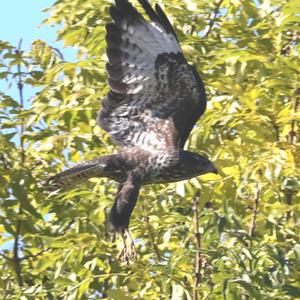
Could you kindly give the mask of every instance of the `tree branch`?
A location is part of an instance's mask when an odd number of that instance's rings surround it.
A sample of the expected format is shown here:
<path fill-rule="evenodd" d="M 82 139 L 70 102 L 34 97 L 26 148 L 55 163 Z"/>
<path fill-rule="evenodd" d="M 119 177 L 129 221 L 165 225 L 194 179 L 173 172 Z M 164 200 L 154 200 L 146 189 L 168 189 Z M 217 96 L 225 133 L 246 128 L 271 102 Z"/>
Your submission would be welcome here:
<path fill-rule="evenodd" d="M 19 220 L 17 220 L 15 236 L 13 250 L 13 260 L 15 268 L 16 276 L 17 274 L 17 279 L 19 287 L 23 286 L 22 269 L 21 264 L 21 260 L 19 256 L 19 241 L 21 230 L 21 221 Z M 19 209 L 19 216 L 21 213 L 21 209 Z"/>
<path fill-rule="evenodd" d="M 216 4 L 215 8 L 208 24 L 208 28 L 206 34 L 205 32 L 204 38 L 207 38 L 209 35 L 215 23 L 217 17 L 219 13 L 219 10 L 221 5 L 224 0 L 219 0 Z"/>
<path fill-rule="evenodd" d="M 2 163 L 4 170 L 10 170 L 12 166 L 11 165 L 11 164 L 6 158 L 3 153 L 0 153 L 0 160 Z"/>
<path fill-rule="evenodd" d="M 293 117 L 291 121 L 289 136 L 289 142 L 292 146 L 293 145 L 296 138 L 296 128 L 295 130 L 296 125 L 296 121 L 294 117 L 295 113 L 296 114 L 299 104 L 300 92 L 300 88 L 297 88 L 296 92 L 296 96 L 293 98 L 292 103 L 292 117 Z"/>
<path fill-rule="evenodd" d="M 13 251 L 13 256 L 12 261 L 13 259 L 18 284 L 20 288 L 23 284 L 22 272 L 21 259 L 19 255 L 19 242 L 21 233 L 21 229 L 22 223 L 20 219 L 16 219 L 16 227 L 14 240 Z M 17 85 L 19 93 L 20 103 L 21 108 L 23 111 L 24 107 L 23 86 L 23 81 L 22 74 L 21 65 L 20 62 L 17 66 L 18 81 Z M 25 160 L 24 137 L 24 131 L 25 129 L 24 124 L 21 124 L 20 132 L 20 136 L 21 160 L 21 165 L 24 165 Z M 19 42 L 18 48 L 16 51 L 17 54 L 21 54 L 22 38 Z M 21 200 L 19 206 L 18 216 L 22 216 L 22 207 Z"/>
<path fill-rule="evenodd" d="M 3 258 L 7 260 L 12 261 L 12 258 L 11 258 L 3 253 L 0 253 L 0 256 L 4 257 Z"/>
<path fill-rule="evenodd" d="M 23 82 L 21 65 L 22 64 L 18 63 L 17 68 L 17 76 L 18 80 L 17 85 L 19 93 L 20 105 L 22 110 L 24 110 L 24 105 L 23 86 L 24 88 Z M 24 141 L 24 135 L 25 127 L 23 123 L 20 126 L 20 138 L 21 158 L 21 163 L 23 164 L 25 160 Z M 21 55 L 22 38 L 19 42 L 18 48 L 15 52 L 19 55 Z"/>
<path fill-rule="evenodd" d="M 288 137 L 288 142 L 290 143 L 291 147 L 297 139 L 296 126 L 296 120 L 294 117 L 294 116 L 297 112 L 299 104 L 300 94 L 300 88 L 297 88 L 295 97 L 292 100 L 292 110 L 291 115 L 292 113 L 292 119 L 290 125 L 290 131 Z M 284 193 L 286 202 L 289 206 L 292 205 L 293 201 L 293 196 L 295 191 L 286 190 Z M 291 209 L 289 209 L 286 214 L 286 220 L 289 220 L 291 216 L 292 212 Z"/>
<path fill-rule="evenodd" d="M 252 248 L 256 225 L 257 213 L 259 204 L 260 190 L 259 185 L 260 184 L 256 183 L 254 194 L 253 204 L 252 215 L 251 223 L 250 223 L 248 232 L 249 238 L 248 246 L 250 253 L 252 249 Z M 252 272 L 252 259 L 249 259 L 249 271 Z"/>
<path fill-rule="evenodd" d="M 195 274 L 194 285 L 193 300 L 198 300 L 198 293 L 197 289 L 201 282 L 201 267 L 202 263 L 201 242 L 201 234 L 199 228 L 199 211 L 198 209 L 200 201 L 200 192 L 199 190 L 194 197 L 193 202 L 194 218 L 193 216 L 194 227 L 194 231 L 196 246 L 195 267 Z"/>
<path fill-rule="evenodd" d="M 289 206 L 292 205 L 293 200 L 293 196 L 294 192 L 292 191 L 287 190 L 285 191 L 284 192 L 286 202 Z M 286 220 L 289 220 L 292 214 L 292 212 L 290 208 L 286 213 Z"/>
<path fill-rule="evenodd" d="M 160 252 L 157 245 L 155 241 L 155 237 L 151 223 L 150 224 L 149 218 L 146 211 L 144 204 L 143 203 L 142 208 L 144 214 L 144 218 L 146 223 L 146 225 L 150 239 L 152 246 L 153 249 L 156 255 L 158 261 L 161 261 L 161 257 Z"/>
<path fill-rule="evenodd" d="M 44 253 L 48 251 L 49 251 L 51 250 L 47 248 L 47 249 L 42 250 L 35 254 L 29 254 L 20 258 L 20 260 L 24 260 L 37 257 Z M 31 253 L 28 251 L 27 251 L 27 252 Z"/>

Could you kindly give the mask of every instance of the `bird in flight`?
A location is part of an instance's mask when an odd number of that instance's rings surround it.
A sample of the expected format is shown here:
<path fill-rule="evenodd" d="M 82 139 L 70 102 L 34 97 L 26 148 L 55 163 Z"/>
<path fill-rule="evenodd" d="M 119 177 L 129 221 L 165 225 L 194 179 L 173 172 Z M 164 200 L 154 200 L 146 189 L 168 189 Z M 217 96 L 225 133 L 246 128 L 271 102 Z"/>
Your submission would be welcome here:
<path fill-rule="evenodd" d="M 148 16 L 149 22 L 136 10 L 128 0 L 115 0 L 115 4 L 111 6 L 110 11 L 112 22 L 106 25 L 107 56 L 109 61 L 106 66 L 110 90 L 103 101 L 97 119 L 98 124 L 109 133 L 112 140 L 121 147 L 118 153 L 100 157 L 78 165 L 49 178 L 47 182 L 49 188 L 59 190 L 68 188 L 94 177 L 106 177 L 119 182 L 119 187 L 110 214 L 110 222 L 114 230 L 120 234 L 124 242 L 124 246 L 119 258 L 124 261 L 135 258 L 136 253 L 133 241 L 128 229 L 130 218 L 136 204 L 141 186 L 148 184 L 176 182 L 211 172 L 217 174 L 217 170 L 209 159 L 201 155 L 184 150 L 184 146 L 193 127 L 206 108 L 206 99 L 204 85 L 195 68 L 187 63 L 184 57 L 175 32 L 166 15 L 157 3 L 154 10 L 146 0 L 138 0 Z"/>

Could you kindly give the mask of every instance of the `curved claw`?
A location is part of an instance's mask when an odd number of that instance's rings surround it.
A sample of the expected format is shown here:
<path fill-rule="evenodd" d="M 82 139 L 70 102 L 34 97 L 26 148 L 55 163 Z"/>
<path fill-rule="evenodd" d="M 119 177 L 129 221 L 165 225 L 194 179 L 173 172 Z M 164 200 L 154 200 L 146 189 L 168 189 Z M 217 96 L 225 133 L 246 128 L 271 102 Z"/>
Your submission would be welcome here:
<path fill-rule="evenodd" d="M 136 260 L 137 254 L 135 247 L 135 245 L 131 235 L 128 229 L 123 229 L 120 233 L 123 243 L 124 246 L 119 255 L 119 258 L 120 262 L 129 264 L 129 262 L 133 262 Z M 128 245 L 127 241 L 127 237 L 129 238 L 130 242 Z"/>

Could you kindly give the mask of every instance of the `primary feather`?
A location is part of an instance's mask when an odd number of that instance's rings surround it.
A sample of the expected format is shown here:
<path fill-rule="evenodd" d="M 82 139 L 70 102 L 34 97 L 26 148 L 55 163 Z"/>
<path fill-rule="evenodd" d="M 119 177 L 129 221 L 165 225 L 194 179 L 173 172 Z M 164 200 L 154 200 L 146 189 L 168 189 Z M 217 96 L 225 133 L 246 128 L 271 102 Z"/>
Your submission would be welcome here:
<path fill-rule="evenodd" d="M 110 11 L 114 22 L 107 25 L 107 54 L 109 61 L 107 65 L 108 76 L 108 82 L 111 90 L 103 102 L 103 107 L 98 116 L 98 122 L 101 127 L 108 131 L 114 141 L 123 146 L 138 146 L 145 149 L 153 148 L 160 149 L 168 147 L 177 148 L 179 144 L 182 148 L 194 124 L 205 110 L 206 106 L 206 99 L 203 84 L 192 66 L 188 65 L 183 55 L 174 30 L 158 4 L 155 12 L 147 1 L 139 1 L 142 5 L 152 22 L 147 22 L 128 1 L 118 0 Z"/>

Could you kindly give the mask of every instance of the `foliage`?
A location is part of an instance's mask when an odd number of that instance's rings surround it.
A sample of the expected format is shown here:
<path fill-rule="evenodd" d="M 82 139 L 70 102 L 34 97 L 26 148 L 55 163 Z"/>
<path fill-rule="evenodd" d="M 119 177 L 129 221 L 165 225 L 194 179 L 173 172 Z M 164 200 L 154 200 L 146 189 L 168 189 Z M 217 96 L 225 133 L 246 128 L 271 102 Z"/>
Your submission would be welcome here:
<path fill-rule="evenodd" d="M 91 181 L 63 194 L 47 195 L 39 183 L 48 176 L 56 173 L 69 166 L 116 150 L 106 133 L 95 125 L 95 116 L 108 89 L 105 80 L 105 25 L 109 20 L 108 10 L 110 2 L 106 0 L 57 0 L 50 10 L 51 15 L 44 23 L 62 25 L 57 38 L 78 49 L 77 60 L 72 62 L 65 61 L 59 52 L 41 40 L 33 41 L 31 50 L 26 53 L 4 41 L 0 41 L 0 78 L 6 81 L 8 86 L 17 87 L 20 93 L 19 97 L 12 97 L 9 90 L 0 92 L 0 117 L 0 245 L 0 294 L 5 299 L 173 299 L 300 299 L 299 272 L 300 268 L 299 211 L 300 188 L 299 37 L 299 2 L 295 0 L 248 0 L 221 0 L 217 2 L 189 0 L 164 1 L 164 8 L 175 27 L 187 59 L 196 66 L 206 84 L 209 108 L 192 133 L 187 146 L 190 150 L 206 154 L 213 160 L 220 171 L 220 177 L 205 176 L 176 184 L 145 186 L 131 221 L 131 230 L 136 240 L 139 257 L 134 264 L 122 266 L 117 258 L 119 240 L 114 241 L 105 220 L 117 189 L 115 183 L 103 178 Z M 23 91 L 35 89 L 33 99 L 23 99 Z M 195 260 L 197 256 L 200 269 L 199 280 L 195 283 Z M 193 210 L 193 199 L 201 191 L 199 206 Z"/>

